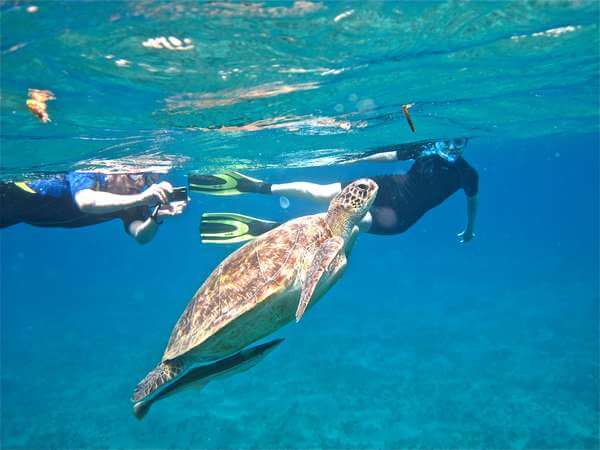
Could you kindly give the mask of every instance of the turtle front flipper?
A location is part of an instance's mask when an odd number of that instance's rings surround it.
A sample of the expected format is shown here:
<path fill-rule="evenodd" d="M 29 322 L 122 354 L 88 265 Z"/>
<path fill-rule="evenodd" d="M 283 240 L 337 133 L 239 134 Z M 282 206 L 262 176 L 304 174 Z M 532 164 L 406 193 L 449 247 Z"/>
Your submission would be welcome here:
<path fill-rule="evenodd" d="M 159 389 L 166 385 L 177 377 L 182 373 L 183 365 L 181 362 L 171 361 L 162 362 L 146 375 L 144 379 L 139 382 L 134 391 L 132 398 L 134 405 L 134 414 L 136 418 L 141 419 L 145 416 L 150 404 L 148 400 L 156 395 L 161 391 Z"/>
<path fill-rule="evenodd" d="M 296 313 L 296 323 L 300 320 L 312 298 L 318 283 L 344 245 L 344 241 L 339 235 L 326 240 L 321 247 L 317 251 L 309 268 L 305 279 L 302 285 L 302 290 L 300 299 Z"/>

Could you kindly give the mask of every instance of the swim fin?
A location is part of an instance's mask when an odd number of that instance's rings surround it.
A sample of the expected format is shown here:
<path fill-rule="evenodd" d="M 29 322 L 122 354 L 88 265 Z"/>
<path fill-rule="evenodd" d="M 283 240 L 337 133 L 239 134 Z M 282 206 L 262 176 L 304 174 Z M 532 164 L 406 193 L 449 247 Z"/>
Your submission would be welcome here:
<path fill-rule="evenodd" d="M 253 239 L 277 227 L 280 223 L 272 221 L 260 219 L 234 213 L 203 213 L 200 228 L 201 242 L 209 244 L 230 244 L 248 241 Z"/>
<path fill-rule="evenodd" d="M 190 172 L 188 176 L 189 190 L 211 195 L 239 195 L 245 193 L 254 193 L 271 194 L 271 184 L 242 174 L 238 172 L 231 171 L 212 175 L 201 174 L 196 172 Z"/>

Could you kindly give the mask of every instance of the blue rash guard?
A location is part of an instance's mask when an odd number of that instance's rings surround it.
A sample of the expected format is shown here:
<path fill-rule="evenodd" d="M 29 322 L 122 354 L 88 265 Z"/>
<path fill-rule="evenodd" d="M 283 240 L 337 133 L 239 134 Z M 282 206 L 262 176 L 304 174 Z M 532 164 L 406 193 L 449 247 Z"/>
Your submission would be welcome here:
<path fill-rule="evenodd" d="M 82 212 L 78 207 L 75 201 L 75 195 L 86 188 L 99 191 L 107 191 L 107 175 L 98 173 L 80 172 L 71 172 L 37 180 L 15 183 L 0 183 L 0 228 L 23 222 L 31 225 L 43 227 L 61 227 L 70 228 L 81 227 L 100 223 L 118 218 L 123 220 L 126 230 L 130 223 L 136 220 L 145 220 L 148 216 L 148 207 L 139 207 L 103 214 L 91 214 Z"/>

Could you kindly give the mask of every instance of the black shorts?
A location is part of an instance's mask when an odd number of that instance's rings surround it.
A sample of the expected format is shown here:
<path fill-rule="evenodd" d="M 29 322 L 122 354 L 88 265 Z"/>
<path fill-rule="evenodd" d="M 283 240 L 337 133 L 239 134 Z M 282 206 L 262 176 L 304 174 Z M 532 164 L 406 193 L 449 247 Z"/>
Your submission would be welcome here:
<path fill-rule="evenodd" d="M 390 235 L 399 234 L 408 230 L 424 213 L 421 209 L 418 201 L 407 202 L 402 192 L 402 187 L 404 175 L 387 175 L 383 176 L 371 177 L 378 185 L 379 188 L 377 196 L 370 210 L 372 218 L 372 222 L 368 232 L 373 234 Z"/>
<path fill-rule="evenodd" d="M 34 226 L 47 227 L 75 228 L 97 224 L 118 218 L 123 221 L 127 230 L 130 223 L 137 220 L 146 220 L 149 215 L 147 207 L 137 207 L 105 214 L 90 214 L 84 213 L 79 209 L 71 196 L 67 195 L 54 196 L 31 192 L 25 189 L 20 188 L 17 184 L 0 182 L 0 229 L 20 223 L 26 223 Z"/>
<path fill-rule="evenodd" d="M 413 205 L 407 204 L 406 199 L 402 196 L 400 187 L 401 187 L 404 175 L 386 175 L 370 177 L 377 183 L 379 189 L 377 195 L 369 212 L 373 218 L 368 233 L 384 235 L 391 235 L 403 233 L 411 227 L 423 214 L 419 209 L 416 201 Z M 351 182 L 341 183 L 343 188 Z"/>
<path fill-rule="evenodd" d="M 397 234 L 405 232 L 413 225 L 428 211 L 439 205 L 461 188 L 467 196 L 478 195 L 478 172 L 461 157 L 452 162 L 436 155 L 432 155 L 417 159 L 406 174 L 395 174 L 371 177 L 379 185 L 379 191 L 370 211 L 372 216 L 372 224 L 369 232 L 375 234 Z"/>
<path fill-rule="evenodd" d="M 2 182 L 0 185 L 0 228 L 4 228 L 25 221 L 28 214 L 38 206 L 37 195 L 20 188 L 13 183 L 6 183 Z"/>
<path fill-rule="evenodd" d="M 30 192 L 13 183 L 0 183 L 0 228 L 4 228 L 21 223 L 26 223 L 34 226 L 49 227 L 74 227 L 83 226 L 108 220 L 113 216 L 84 214 L 77 208 L 71 197 L 63 196 L 57 197 Z"/>

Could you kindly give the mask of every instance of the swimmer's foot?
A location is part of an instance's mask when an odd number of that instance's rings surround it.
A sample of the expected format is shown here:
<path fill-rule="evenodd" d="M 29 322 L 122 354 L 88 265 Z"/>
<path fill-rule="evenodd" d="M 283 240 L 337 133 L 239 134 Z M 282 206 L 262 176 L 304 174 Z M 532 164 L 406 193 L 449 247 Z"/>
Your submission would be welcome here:
<path fill-rule="evenodd" d="M 201 242 L 207 244 L 230 244 L 239 243 L 251 240 L 277 227 L 280 223 L 272 221 L 260 219 L 234 213 L 203 213 L 200 228 Z"/>
<path fill-rule="evenodd" d="M 212 195 L 237 195 L 245 193 L 252 193 L 271 194 L 271 184 L 247 176 L 237 172 L 232 171 L 213 175 L 206 175 L 193 172 L 188 174 L 189 189 L 192 191 Z"/>

